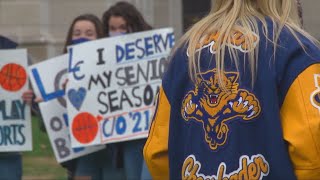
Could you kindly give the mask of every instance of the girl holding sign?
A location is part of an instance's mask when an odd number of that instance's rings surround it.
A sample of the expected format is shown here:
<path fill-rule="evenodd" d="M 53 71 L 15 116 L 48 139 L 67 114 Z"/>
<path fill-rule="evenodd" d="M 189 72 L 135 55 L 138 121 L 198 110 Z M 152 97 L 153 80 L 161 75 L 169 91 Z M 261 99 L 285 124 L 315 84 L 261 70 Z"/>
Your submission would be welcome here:
<path fill-rule="evenodd" d="M 0 179 L 4 179 L 19 180 L 22 178 L 22 156 L 20 152 L 1 152 L 0 155 Z M 15 49 L 18 45 L 18 44 L 7 38 L 3 36 L 0 36 L 0 49 Z M 29 101 L 27 102 L 31 102 L 31 98 L 25 98 L 24 99 Z M 28 93 L 24 93 L 29 96 L 29 91 Z M 2 118 L 1 121 L 3 120 Z"/>
<path fill-rule="evenodd" d="M 0 36 L 0 49 L 4 51 L 1 52 L 2 61 L 1 63 L 0 78 L 1 104 L 0 122 L 1 120 L 1 136 L 0 171 L 0 179 L 5 179 L 20 180 L 22 177 L 22 158 L 21 151 L 32 150 L 31 123 L 29 108 L 26 108 L 27 105 L 33 107 L 34 103 L 33 99 L 34 95 L 33 91 L 31 89 L 27 90 L 28 84 L 28 76 L 26 70 L 28 64 L 31 64 L 31 59 L 27 58 L 27 54 L 21 52 L 25 50 L 10 51 L 17 48 L 18 44 L 4 36 Z"/>
<path fill-rule="evenodd" d="M 120 175 L 117 175 L 117 171 L 114 165 L 114 154 L 111 146 L 106 149 L 86 155 L 62 164 L 62 165 L 68 169 L 70 179 L 74 178 L 95 179 L 103 179 L 106 177 L 113 179 L 119 179 Z M 70 27 L 68 32 L 64 49 L 64 53 L 68 52 L 67 51 L 67 46 L 72 45 L 78 44 L 84 42 L 98 39 L 104 37 L 104 35 L 101 22 L 100 22 L 99 18 L 94 15 L 90 14 L 86 14 L 78 16 L 74 19 Z"/>
<path fill-rule="evenodd" d="M 212 2 L 212 9 L 209 15 L 194 25 L 182 38 L 173 54 L 169 67 L 163 79 L 158 100 L 157 108 L 147 142 L 144 148 L 144 156 L 154 179 L 320 179 L 320 103 L 319 99 L 320 85 L 320 50 L 318 41 L 302 29 L 298 16 L 296 0 L 217 0 Z"/>
<path fill-rule="evenodd" d="M 149 30 L 153 29 L 144 19 L 140 12 L 131 4 L 127 2 L 118 2 L 104 13 L 102 20 L 103 24 L 103 27 L 107 37 L 111 37 L 120 35 Z M 141 140 L 135 140 L 113 144 L 112 146 L 116 147 L 119 151 L 119 153 L 123 158 L 125 174 L 127 179 L 151 179 L 148 172 L 146 168 L 143 169 L 143 158 L 142 153 L 143 147 L 146 141 L 145 138 Z"/>

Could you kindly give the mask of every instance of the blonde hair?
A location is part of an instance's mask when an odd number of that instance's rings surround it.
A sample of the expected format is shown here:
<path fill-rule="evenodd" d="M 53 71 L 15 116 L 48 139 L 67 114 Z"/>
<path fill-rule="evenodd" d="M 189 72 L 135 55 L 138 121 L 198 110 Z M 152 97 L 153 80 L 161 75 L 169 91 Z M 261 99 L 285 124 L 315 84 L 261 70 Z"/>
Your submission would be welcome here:
<path fill-rule="evenodd" d="M 216 0 L 212 2 L 212 8 L 209 14 L 197 23 L 181 38 L 176 47 L 180 47 L 184 45 L 188 45 L 189 67 L 189 74 L 192 80 L 196 82 L 197 73 L 200 73 L 200 59 L 201 51 L 198 46 L 202 47 L 208 43 L 208 40 L 216 38 L 214 44 L 215 48 L 215 60 L 220 87 L 224 88 L 224 84 L 222 82 L 222 77 L 225 67 L 224 61 L 226 53 L 229 53 L 237 68 L 239 67 L 238 52 L 231 44 L 236 41 L 234 29 L 240 30 L 242 35 L 249 34 L 248 36 L 242 36 L 249 46 L 247 48 L 248 59 L 252 78 L 252 84 L 253 86 L 258 64 L 257 61 L 258 57 L 259 43 L 254 46 L 253 45 L 261 35 L 260 34 L 258 26 L 258 21 L 260 21 L 262 25 L 262 34 L 267 37 L 268 31 L 268 25 L 266 21 L 267 16 L 273 23 L 273 35 L 272 39 L 267 39 L 274 44 L 274 56 L 276 51 L 278 38 L 281 32 L 284 27 L 288 29 L 303 48 L 304 47 L 297 34 L 301 34 L 314 43 L 318 43 L 316 39 L 314 38 L 301 28 L 300 19 L 298 15 L 298 8 L 296 0 Z M 215 36 L 218 32 L 219 36 Z M 250 35 L 250 33 L 256 35 Z"/>

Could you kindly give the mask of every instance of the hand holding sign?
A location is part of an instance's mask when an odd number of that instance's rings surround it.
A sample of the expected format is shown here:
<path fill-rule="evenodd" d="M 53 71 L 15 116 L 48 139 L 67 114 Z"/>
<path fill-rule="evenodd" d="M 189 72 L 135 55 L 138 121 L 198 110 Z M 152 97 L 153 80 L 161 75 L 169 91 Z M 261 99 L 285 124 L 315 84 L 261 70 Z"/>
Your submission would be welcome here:
<path fill-rule="evenodd" d="M 22 97 L 23 101 L 24 101 L 29 105 L 33 104 L 32 103 L 33 97 L 34 99 L 34 94 L 32 90 L 27 90 L 23 92 Z"/>

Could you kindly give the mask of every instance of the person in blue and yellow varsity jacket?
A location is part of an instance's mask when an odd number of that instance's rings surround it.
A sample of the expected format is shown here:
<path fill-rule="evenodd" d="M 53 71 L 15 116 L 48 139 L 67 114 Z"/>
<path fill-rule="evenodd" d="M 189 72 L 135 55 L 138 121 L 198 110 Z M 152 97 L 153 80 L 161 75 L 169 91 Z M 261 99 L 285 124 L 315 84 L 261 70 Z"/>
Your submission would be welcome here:
<path fill-rule="evenodd" d="M 156 110 L 148 139 L 144 149 L 144 155 L 149 169 L 154 179 L 224 180 L 229 179 L 237 180 L 242 179 L 250 180 L 257 179 L 288 180 L 295 179 L 320 179 L 320 52 L 318 42 L 300 27 L 297 9 L 296 0 L 215 0 L 211 11 L 209 15 L 194 25 L 183 37 L 173 53 L 169 67 L 164 76 L 158 99 Z"/>

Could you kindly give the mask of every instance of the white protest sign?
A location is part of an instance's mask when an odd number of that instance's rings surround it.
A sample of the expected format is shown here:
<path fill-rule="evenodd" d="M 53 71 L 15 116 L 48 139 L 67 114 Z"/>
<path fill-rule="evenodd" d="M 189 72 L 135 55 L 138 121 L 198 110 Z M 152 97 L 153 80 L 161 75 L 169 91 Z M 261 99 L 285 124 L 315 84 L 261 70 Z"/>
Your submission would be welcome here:
<path fill-rule="evenodd" d="M 67 93 L 67 99 L 72 145 L 72 147 L 78 147 L 91 145 L 125 141 L 147 137 L 153 111 L 154 111 L 154 100 L 161 84 L 161 78 L 165 70 L 168 63 L 167 58 L 174 43 L 174 34 L 172 28 L 168 28 L 103 39 L 69 47 L 70 56 Z"/>
<path fill-rule="evenodd" d="M 32 143 L 31 114 L 30 107 L 21 98 L 24 91 L 28 90 L 27 59 L 27 53 L 25 49 L 18 49 L 16 50 L 0 50 L 0 55 L 1 59 L 0 64 L 0 92 L 1 96 L 0 105 L 0 152 L 24 151 L 28 151 L 32 150 Z"/>
<path fill-rule="evenodd" d="M 44 61 L 36 64 L 29 67 L 29 71 L 30 77 L 34 92 L 37 97 L 41 97 L 45 102 L 58 98 L 59 103 L 65 107 L 66 107 L 66 103 L 63 97 L 64 95 L 64 90 L 62 89 L 62 85 L 67 78 L 67 74 L 68 60 L 69 59 L 68 54 L 58 56 Z"/>
<path fill-rule="evenodd" d="M 78 148 L 72 149 L 71 146 L 69 131 L 68 126 L 68 118 L 65 99 L 64 96 L 64 90 L 62 89 L 62 85 L 65 81 L 67 77 L 67 72 L 68 54 L 60 56 L 35 64 L 29 67 L 30 78 L 36 95 L 43 98 L 45 102 L 40 103 L 40 109 L 41 113 L 47 132 L 51 144 L 56 158 L 59 163 L 67 161 L 102 149 L 106 146 L 93 147 L 87 148 Z"/>
<path fill-rule="evenodd" d="M 49 136 L 50 142 L 54 152 L 56 158 L 59 163 L 67 161 L 84 155 L 92 153 L 105 148 L 105 145 L 103 145 L 88 147 L 72 148 L 70 138 L 68 127 L 68 120 L 66 109 L 62 106 L 55 100 L 53 100 L 48 102 L 44 102 L 39 104 L 41 112 L 47 132 Z"/>

